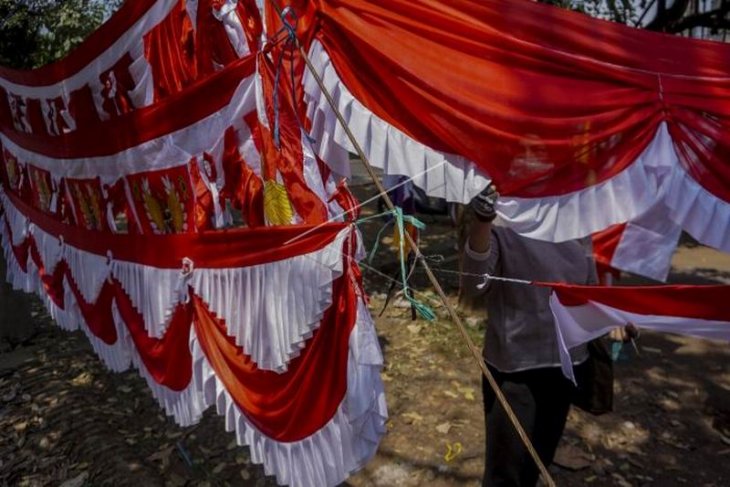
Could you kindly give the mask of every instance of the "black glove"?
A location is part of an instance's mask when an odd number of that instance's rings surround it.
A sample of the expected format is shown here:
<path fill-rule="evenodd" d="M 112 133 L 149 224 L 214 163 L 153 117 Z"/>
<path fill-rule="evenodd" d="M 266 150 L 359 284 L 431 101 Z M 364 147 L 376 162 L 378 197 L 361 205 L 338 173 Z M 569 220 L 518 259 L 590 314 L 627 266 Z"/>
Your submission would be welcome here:
<path fill-rule="evenodd" d="M 495 205 L 499 195 L 494 185 L 490 183 L 490 185 L 473 199 L 470 204 L 475 214 L 477 219 L 483 222 L 492 222 L 496 217 Z"/>

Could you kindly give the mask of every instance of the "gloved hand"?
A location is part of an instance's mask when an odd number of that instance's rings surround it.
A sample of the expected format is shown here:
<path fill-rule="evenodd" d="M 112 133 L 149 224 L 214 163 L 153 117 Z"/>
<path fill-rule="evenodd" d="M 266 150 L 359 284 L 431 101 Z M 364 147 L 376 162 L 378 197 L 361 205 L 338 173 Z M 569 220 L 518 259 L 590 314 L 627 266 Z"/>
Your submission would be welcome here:
<path fill-rule="evenodd" d="M 489 223 L 493 221 L 496 217 L 495 205 L 499 195 L 494 185 L 490 183 L 488 187 L 479 194 L 471 201 L 470 205 L 474 212 L 478 220 Z"/>

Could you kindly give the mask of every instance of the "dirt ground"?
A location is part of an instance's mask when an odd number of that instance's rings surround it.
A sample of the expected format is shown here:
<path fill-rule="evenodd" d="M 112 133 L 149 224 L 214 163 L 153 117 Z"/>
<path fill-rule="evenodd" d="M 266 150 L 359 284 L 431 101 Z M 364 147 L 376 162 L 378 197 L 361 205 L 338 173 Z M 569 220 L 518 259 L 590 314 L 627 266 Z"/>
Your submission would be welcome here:
<path fill-rule="evenodd" d="M 67 333 L 55 327 L 34 299 L 26 316 L 19 317 L 37 329 L 33 336 L 0 347 L 0 486 L 173 486 L 276 485 L 260 466 L 251 465 L 247 449 L 236 446 L 233 435 L 224 431 L 223 421 L 210 410 L 200 424 L 183 430 L 166 417 L 135 371 L 117 375 L 104 369 L 81 333 Z M 641 355 L 616 365 L 616 412 L 598 418 L 572 410 L 556 463 L 551 469 L 558 486 L 723 486 L 730 485 L 730 349 L 727 344 L 674 336 L 645 333 L 639 341 Z M 409 308 L 398 298 L 378 317 L 389 282 L 366 267 L 364 277 L 386 362 L 383 372 L 390 414 L 387 433 L 373 462 L 346 483 L 352 486 L 480 486 L 484 449 L 484 435 L 480 375 L 462 341 L 432 292 L 428 291 L 422 275 L 413 275 L 420 298 L 432 304 L 440 318 L 435 322 L 411 321 Z M 687 242 L 676 252 L 671 282 L 702 283 L 730 282 L 730 257 Z M 453 231 L 443 218 L 424 217 L 428 226 L 424 243 L 425 253 L 436 256 L 437 269 L 456 269 Z M 390 276 L 395 270 L 396 261 L 385 240 L 372 266 Z M 467 313 L 463 315 L 473 337 L 480 341 L 485 317 Z M 455 303 L 457 276 L 440 270 L 439 275 Z M 373 222 L 363 229 L 371 244 L 379 223 Z M 373 190 L 365 185 L 359 189 L 365 195 Z"/>

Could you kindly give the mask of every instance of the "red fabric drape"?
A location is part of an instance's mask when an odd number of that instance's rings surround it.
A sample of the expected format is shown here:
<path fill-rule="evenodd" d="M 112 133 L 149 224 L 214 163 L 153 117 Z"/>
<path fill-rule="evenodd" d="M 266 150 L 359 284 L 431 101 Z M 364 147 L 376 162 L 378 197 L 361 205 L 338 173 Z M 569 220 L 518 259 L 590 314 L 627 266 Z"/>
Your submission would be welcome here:
<path fill-rule="evenodd" d="M 79 227 L 70 227 L 30 206 L 11 193 L 5 193 L 9 200 L 40 229 L 57 238 L 63 238 L 65 243 L 79 249 L 99 255 L 106 255 L 110 250 L 115 259 L 165 269 L 180 269 L 182 261 L 186 257 L 192 259 L 198 267 L 215 269 L 251 266 L 281 260 L 315 251 L 332 242 L 347 225 L 338 223 L 314 226 L 303 225 L 257 228 L 248 228 L 174 235 L 153 235 L 115 234 L 87 230 Z"/>
<path fill-rule="evenodd" d="M 186 0 L 180 0 L 164 20 L 144 36 L 145 52 L 145 57 L 151 66 L 155 90 L 155 101 L 161 100 L 172 94 L 177 93 L 197 79 L 197 68 L 195 60 L 194 30 L 185 8 Z"/>
<path fill-rule="evenodd" d="M 92 334 L 108 345 L 114 345 L 119 341 L 112 313 L 112 303 L 116 305 L 122 320 L 133 340 L 135 348 L 151 377 L 159 384 L 176 391 L 184 390 L 191 382 L 193 365 L 190 347 L 190 332 L 193 327 L 203 353 L 241 411 L 263 434 L 277 441 L 294 442 L 310 436 L 332 419 L 346 392 L 349 351 L 349 338 L 357 319 L 358 300 L 354 281 L 348 273 L 335 280 L 332 291 L 332 304 L 325 313 L 318 328 L 300 354 L 290 362 L 285 373 L 260 370 L 228 333 L 225 322 L 214 314 L 200 297 L 190 292 L 190 302 L 176 306 L 162 339 L 148 336 L 142 315 L 136 310 L 120 282 L 114 279 L 106 280 L 94 301 L 88 302 L 81 293 L 66 262 L 62 259 L 49 274 L 43 262 L 34 239 L 31 235 L 13 247 L 14 256 L 23 271 L 28 272 L 26 263 L 29 256 L 34 260 L 48 295 L 59 308 L 66 309 L 64 283 L 70 288 L 86 325 Z M 13 232 L 4 217 L 8 236 Z"/>
<path fill-rule="evenodd" d="M 593 250 L 593 256 L 596 263 L 598 278 L 602 283 L 607 273 L 617 279 L 620 275 L 620 271 L 612 267 L 612 260 L 614 256 L 622 235 L 626 227 L 626 224 L 614 225 L 600 232 L 591 235 Z"/>
<path fill-rule="evenodd" d="M 222 162 L 222 167 L 225 174 L 225 183 L 221 191 L 221 198 L 230 200 L 234 207 L 242 211 L 243 220 L 248 227 L 260 227 L 265 225 L 263 202 L 263 183 L 260 177 L 256 175 L 248 163 L 244 160 L 239 151 L 240 140 L 236 130 L 232 127 L 226 130 L 224 137 L 224 152 Z M 250 117 L 252 134 L 254 129 L 258 130 L 258 125 L 255 119 L 255 112 Z"/>
<path fill-rule="evenodd" d="M 279 441 L 290 442 L 305 438 L 322 427 L 334 414 L 342 401 L 347 388 L 349 337 L 356 321 L 357 299 L 350 277 L 346 275 L 338 279 L 333 286 L 333 304 L 326 312 L 319 327 L 301 354 L 290 362 L 286 374 L 259 370 L 250 358 L 235 344 L 235 340 L 226 334 L 224 322 L 214 317 L 199 297 L 193 295 L 193 304 L 195 312 L 195 330 L 201 346 L 212 367 L 238 406 L 255 426 L 267 436 Z"/>
<path fill-rule="evenodd" d="M 696 180 L 718 196 L 730 202 L 730 169 L 722 162 L 730 148 L 728 121 L 730 114 L 730 46 L 641 31 L 533 2 L 506 0 L 458 0 L 443 2 L 436 0 L 386 0 L 378 3 L 361 0 L 315 0 L 320 18 L 318 39 L 323 43 L 346 87 L 372 112 L 419 141 L 435 149 L 466 156 L 495 180 L 502 194 L 527 197 L 564 194 L 604 181 L 632 163 L 652 138 L 661 120 L 667 122 L 684 164 Z"/>
<path fill-rule="evenodd" d="M 197 69 L 200 75 L 208 75 L 224 67 L 239 57 L 230 40 L 223 23 L 214 16 L 214 9 L 219 11 L 226 2 L 219 0 L 200 0 L 197 7 L 196 44 L 196 55 Z M 261 21 L 259 12 L 254 0 L 238 0 L 235 11 L 240 21 L 244 31 L 250 53 L 256 52 L 261 32 Z"/>
<path fill-rule="evenodd" d="M 261 140 L 262 173 L 264 180 L 276 180 L 277 172 L 281 176 L 292 204 L 297 213 L 306 223 L 313 224 L 327 221 L 327 209 L 324 203 L 308 185 L 304 175 L 304 157 L 302 143 L 301 127 L 295 111 L 300 105 L 295 103 L 293 96 L 289 70 L 291 66 L 285 66 L 286 62 L 277 60 L 275 65 L 265 54 L 259 54 L 258 59 L 258 72 L 262 81 L 262 87 L 265 100 L 266 117 L 270 127 L 260 126 Z M 279 141 L 275 140 L 278 123 Z M 277 50 L 275 56 L 283 55 Z M 273 101 L 275 96 L 279 96 L 277 102 Z M 277 70 L 279 74 L 277 81 Z"/>
<path fill-rule="evenodd" d="M 114 154 L 181 129 L 215 113 L 231 103 L 231 98 L 243 80 L 253 74 L 255 69 L 255 59 L 250 57 L 235 62 L 226 70 L 198 82 L 186 90 L 149 107 L 141 108 L 100 123 L 89 87 L 71 94 L 70 112 L 81 130 L 57 136 L 26 134 L 16 131 L 7 116 L 0 115 L 0 131 L 16 143 L 27 150 L 50 157 L 67 158 L 97 157 Z"/>
<path fill-rule="evenodd" d="M 579 306 L 592 301 L 626 311 L 646 315 L 658 315 L 711 320 L 730 321 L 730 309 L 726 304 L 730 298 L 730 286 L 724 285 L 693 286 L 689 285 L 645 286 L 582 286 L 548 283 L 555 291 L 560 302 L 566 306 Z"/>

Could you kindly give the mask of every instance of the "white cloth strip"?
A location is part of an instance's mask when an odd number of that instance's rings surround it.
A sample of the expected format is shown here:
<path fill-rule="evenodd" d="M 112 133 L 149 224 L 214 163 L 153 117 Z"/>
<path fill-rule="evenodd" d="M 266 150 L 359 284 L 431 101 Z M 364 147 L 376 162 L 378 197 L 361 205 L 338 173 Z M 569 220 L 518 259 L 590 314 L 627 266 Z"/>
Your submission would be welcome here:
<path fill-rule="evenodd" d="M 559 196 L 532 198 L 500 197 L 497 203 L 497 210 L 507 226 L 527 237 L 540 240 L 560 242 L 584 237 L 618 223 L 628 222 L 645 213 L 663 199 L 664 183 L 679 162 L 666 126 L 663 122 L 652 141 L 636 161 L 614 177 L 603 182 L 578 191 Z"/>

